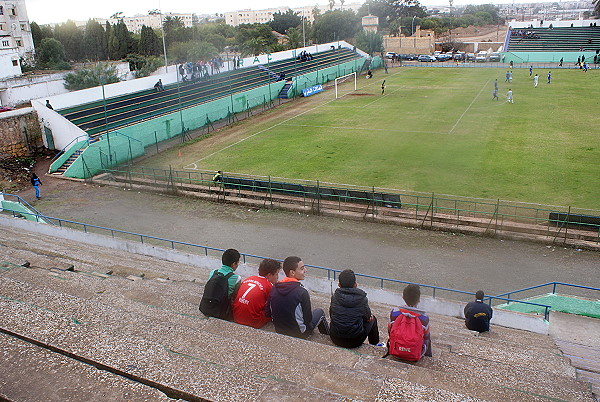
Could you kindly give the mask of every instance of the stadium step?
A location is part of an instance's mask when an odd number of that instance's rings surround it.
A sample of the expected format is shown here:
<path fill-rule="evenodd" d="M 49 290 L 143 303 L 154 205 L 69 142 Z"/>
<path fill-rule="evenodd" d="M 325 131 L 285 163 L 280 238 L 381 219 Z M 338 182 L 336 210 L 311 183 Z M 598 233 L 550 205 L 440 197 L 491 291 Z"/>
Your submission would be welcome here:
<path fill-rule="evenodd" d="M 1 326 L 89 358 L 101 361 L 125 371 L 185 392 L 192 392 L 210 399 L 235 399 L 212 379 L 204 380 L 211 375 L 235 382 L 237 392 L 246 392 L 249 399 L 274 399 L 282 393 L 299 396 L 306 391 L 317 398 L 328 400 L 385 398 L 393 393 L 425 399 L 437 392 L 451 399 L 468 397 L 492 400 L 539 400 L 550 397 L 572 400 L 590 400 L 586 386 L 576 381 L 571 373 L 561 373 L 561 357 L 552 354 L 548 337 L 495 326 L 488 337 L 474 337 L 459 318 L 431 315 L 434 357 L 412 364 L 380 358 L 383 348 L 365 345 L 355 351 L 334 347 L 327 337 L 316 334 L 312 342 L 281 336 L 268 330 L 258 330 L 214 319 L 207 319 L 198 313 L 197 307 L 207 270 L 113 250 L 83 247 L 78 243 L 29 234 L 2 231 L 14 266 L 0 272 L 0 314 Z M 48 257 L 63 260 L 77 258 L 76 271 L 61 271 L 50 277 Z M 52 250 L 52 256 L 44 255 L 43 267 L 21 268 L 18 263 L 39 254 L 40 250 Z M 372 310 L 379 318 L 381 333 L 385 332 L 390 305 L 371 303 Z M 311 292 L 314 305 L 328 310 L 329 295 Z M 99 270 L 104 267 L 115 271 L 114 275 L 104 278 L 89 275 L 90 270 Z M 129 281 L 125 277 L 134 271 L 146 274 L 142 280 Z M 242 360 L 253 363 L 247 368 L 234 364 Z M 272 377 L 263 375 L 265 368 L 272 369 Z M 540 362 L 529 362 L 537 352 Z M 306 378 L 296 379 L 299 372 L 307 373 Z"/>
<path fill-rule="evenodd" d="M 3 385 L 0 389 L 0 397 L 9 400 L 82 401 L 104 400 L 119 401 L 123 400 L 134 401 L 171 401 L 173 400 L 157 389 L 127 379 L 106 371 L 99 370 L 90 365 L 55 353 L 17 338 L 0 333 L 0 342 L 2 349 L 0 356 L 0 365 L 2 369 L 2 378 L 0 384 L 10 384 L 10 388 Z"/>
<path fill-rule="evenodd" d="M 240 356 L 249 356 L 244 360 L 248 363 L 253 362 L 250 375 L 259 376 L 261 372 L 251 372 L 266 367 L 270 367 L 270 375 L 286 381 L 292 381 L 298 369 L 308 373 L 320 373 L 302 386 L 308 386 L 315 381 L 319 383 L 326 382 L 328 389 L 352 398 L 365 398 L 376 394 L 381 386 L 381 377 L 385 372 L 368 374 L 379 366 L 379 358 L 361 355 L 343 349 L 285 337 L 286 342 L 280 342 L 282 336 L 274 333 L 262 332 L 260 337 L 256 336 L 257 330 L 218 320 L 202 320 L 203 326 L 190 329 L 172 322 L 159 323 L 148 317 L 142 318 L 135 314 L 125 314 L 119 309 L 72 297 L 49 290 L 42 291 L 31 288 L 16 289 L 4 280 L 2 288 L 4 293 L 9 292 L 14 300 L 26 297 L 25 304 L 28 308 L 44 302 L 44 312 L 53 311 L 65 320 L 87 328 L 86 334 L 82 334 L 80 339 L 87 339 L 92 333 L 118 333 L 123 336 L 162 345 L 166 350 L 191 359 L 200 359 L 220 366 L 233 367 Z M 414 378 L 422 392 L 431 392 L 437 381 L 444 380 L 437 388 L 454 393 L 473 391 L 463 385 L 465 373 L 458 372 L 453 375 L 434 373 L 427 369 L 401 362 L 388 360 L 387 377 L 392 366 L 401 366 L 396 375 L 405 381 Z M 505 400 L 508 395 L 514 397 L 519 394 L 513 390 L 508 390 L 471 380 L 467 384 L 481 390 L 477 397 L 495 400 Z M 254 339 L 251 347 L 239 339 Z M 418 380 L 424 377 L 436 380 L 424 383 Z M 517 381 L 511 385 L 518 389 L 524 385 Z M 40 328 L 53 328 L 52 324 L 45 323 Z M 341 381 L 346 377 L 364 380 Z M 270 364 L 265 364 L 264 359 L 275 358 Z M 408 371 L 413 374 L 409 379 L 403 375 Z M 342 388 L 335 390 L 335 384 L 343 384 Z M 550 378 L 554 382 L 564 383 L 560 379 Z M 259 361 L 254 360 L 257 353 L 260 357 Z M 329 362 L 336 362 L 333 368 Z M 290 373 L 288 366 L 294 367 Z M 112 339 L 111 345 L 118 341 Z M 92 360 L 99 360 L 91 355 Z M 354 385 L 350 390 L 349 383 Z M 248 355 L 249 349 L 253 351 Z M 240 347 L 242 351 L 236 352 Z"/>

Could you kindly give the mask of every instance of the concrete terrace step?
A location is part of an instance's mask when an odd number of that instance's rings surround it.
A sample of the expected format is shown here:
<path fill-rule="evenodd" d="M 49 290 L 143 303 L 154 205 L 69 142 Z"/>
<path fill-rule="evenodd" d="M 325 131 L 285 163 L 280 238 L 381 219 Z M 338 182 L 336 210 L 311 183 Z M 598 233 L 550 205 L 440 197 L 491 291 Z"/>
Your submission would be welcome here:
<path fill-rule="evenodd" d="M 0 356 L 0 365 L 2 372 L 0 379 L 0 398 L 5 398 L 9 400 L 30 400 L 91 401 L 101 400 L 122 401 L 171 401 L 172 399 L 156 389 L 111 373 L 107 371 L 99 370 L 92 366 L 76 360 L 58 354 L 5 334 L 0 334 L 0 342 L 2 349 Z"/>
<path fill-rule="evenodd" d="M 377 369 L 380 359 L 362 355 L 345 349 L 330 347 L 266 332 L 257 337 L 254 329 L 214 319 L 204 320 L 204 327 L 191 330 L 181 326 L 157 324 L 151 320 L 127 314 L 117 321 L 111 317 L 113 310 L 89 301 L 80 300 L 81 306 L 77 306 L 77 300 L 51 291 L 40 292 L 30 288 L 15 290 L 3 283 L 4 292 L 16 297 L 27 298 L 27 306 L 31 307 L 37 303 L 45 303 L 46 310 L 63 309 L 62 317 L 73 322 L 74 313 L 81 328 L 87 327 L 87 331 L 93 333 L 117 333 L 130 338 L 142 338 L 162 345 L 166 350 L 191 359 L 200 359 L 220 366 L 233 367 L 242 355 L 249 373 L 260 377 L 262 368 L 269 367 L 269 376 L 276 376 L 279 380 L 293 381 L 299 370 L 305 373 L 316 373 L 306 378 L 307 384 L 325 382 L 329 390 L 341 387 L 338 392 L 353 398 L 368 399 L 378 391 L 372 385 L 381 386 L 381 376 L 390 375 Z M 472 388 L 465 388 L 463 375 L 439 373 L 401 362 L 380 360 L 393 366 L 403 367 L 395 371 L 397 376 L 402 376 L 407 372 L 412 373 L 410 381 L 419 382 L 421 386 L 407 386 L 408 395 L 418 395 L 423 392 L 432 392 L 436 387 L 446 391 L 441 393 L 457 395 L 461 392 L 473 393 Z M 478 397 L 497 400 L 518 400 L 520 395 L 516 392 L 504 390 L 500 387 L 491 387 L 481 383 L 474 388 L 480 390 Z M 73 335 L 69 344 L 71 348 L 81 349 L 80 345 L 73 345 L 73 338 L 84 344 L 90 339 Z M 433 378 L 427 384 L 421 383 L 420 378 Z M 244 339 L 255 339 L 250 346 Z M 471 380 L 468 384 L 472 385 L 478 381 Z M 387 393 L 383 387 L 380 392 Z M 229 338 L 223 334 L 232 334 Z M 394 384 L 388 380 L 386 384 Z"/>
<path fill-rule="evenodd" d="M 80 322 L 86 323 L 90 322 L 108 326 L 113 329 L 117 327 L 122 331 L 138 336 L 147 336 L 151 334 L 153 339 L 158 339 L 164 333 L 185 331 L 185 329 L 172 330 L 173 322 L 158 324 L 161 320 L 156 317 L 140 317 L 135 314 L 127 314 L 123 321 L 131 324 L 119 327 L 121 320 L 116 320 L 109 318 L 114 308 L 104 305 L 96 307 L 92 301 L 80 301 L 84 304 L 79 306 L 74 297 L 70 303 L 65 300 L 66 295 L 60 294 L 54 308 L 62 308 L 64 313 Z M 202 342 L 199 349 L 184 349 L 184 354 L 194 356 L 199 354 L 205 357 L 202 347 L 212 339 L 223 339 L 223 334 L 232 333 L 239 339 L 254 338 L 265 347 L 263 354 L 267 354 L 275 348 L 281 335 L 265 333 L 259 338 L 255 336 L 257 330 L 213 319 L 209 320 L 193 321 L 195 331 L 205 331 L 211 335 Z M 30 304 L 45 303 L 46 307 L 52 309 L 47 300 L 52 300 L 53 291 L 45 290 L 40 292 L 28 286 L 21 290 L 12 290 L 4 281 L 2 288 L 16 298 L 26 298 Z M 309 358 L 304 351 L 301 356 L 293 356 L 294 360 L 301 359 L 305 361 L 320 361 L 324 356 L 331 355 L 330 347 L 323 345 Z M 334 348 L 342 356 L 351 357 L 345 368 L 353 367 L 357 354 L 338 348 Z M 485 368 L 485 364 L 476 363 L 470 365 L 466 373 L 462 373 L 461 377 L 469 375 L 468 371 L 480 368 Z M 289 353 L 289 348 L 284 343 L 277 352 Z M 344 360 L 338 356 L 326 360 L 339 362 Z M 455 384 L 444 385 L 453 389 L 461 388 Z M 378 357 L 383 354 L 381 348 L 376 348 Z M 366 345 L 360 349 L 359 354 L 370 347 Z M 223 350 L 215 355 L 213 359 L 219 359 Z M 173 336 L 172 334 L 163 343 L 168 344 Z M 230 344 L 232 340 L 224 340 L 224 344 Z M 196 337 L 204 338 L 201 332 Z M 428 364 L 426 359 L 419 364 Z M 552 378 L 552 382 L 557 382 L 556 378 Z M 135 286 L 142 282 L 134 282 Z M 399 362 L 393 362 L 397 364 L 406 364 Z M 513 386 L 518 387 L 518 382 Z M 311 349 L 315 347 L 313 342 Z M 497 400 L 503 400 L 500 396 Z M 261 339 L 266 336 L 266 340 Z"/>
<path fill-rule="evenodd" d="M 358 358 L 348 350 L 336 348 L 327 348 L 320 351 L 319 362 L 311 362 L 297 356 L 290 357 L 270 351 L 271 343 L 264 347 L 231 338 L 223 338 L 213 333 L 193 332 L 180 332 L 181 328 L 144 327 L 142 322 L 124 321 L 121 327 L 104 327 L 108 321 L 104 316 L 100 324 L 87 322 L 77 324 L 67 315 L 33 307 L 33 305 L 4 300 L 0 300 L 2 311 L 25 314 L 29 324 L 20 326 L 21 320 L 16 319 L 17 313 L 3 319 L 2 326 L 16 327 L 27 336 L 34 338 L 38 336 L 51 341 L 53 345 L 93 360 L 113 365 L 154 381 L 165 382 L 170 387 L 205 397 L 237 400 L 260 399 L 262 387 L 269 388 L 270 382 L 286 383 L 289 389 L 298 380 L 302 388 L 312 388 L 315 394 L 328 400 L 332 394 L 331 389 L 339 389 L 344 396 L 364 400 L 371 399 L 379 393 L 388 394 L 387 386 L 394 383 L 386 380 L 385 376 L 376 375 L 352 368 Z M 307 341 L 270 334 L 276 340 L 285 340 L 284 349 L 288 352 L 314 348 L 315 344 Z M 205 370 L 207 363 L 213 366 L 209 378 L 213 379 L 215 374 L 228 383 L 227 388 L 236 392 L 224 392 L 223 387 L 206 387 L 207 373 L 198 370 Z M 407 383 L 407 388 L 413 395 L 434 394 L 439 391 L 435 388 Z M 244 377 L 245 392 L 240 394 L 239 383 Z M 316 389 L 309 384 L 317 384 L 330 390 Z M 157 373 L 158 362 L 166 358 L 170 360 L 162 364 Z M 55 307 L 66 304 L 61 299 Z M 66 325 L 69 326 L 67 333 L 61 328 Z M 160 360 L 155 357 L 148 360 L 148 355 L 158 356 Z M 228 325 L 240 328 L 234 324 L 219 322 Z M 235 376 L 236 383 L 228 384 Z M 86 311 L 90 311 L 91 305 L 86 305 Z M 200 377 L 202 384 L 194 383 Z M 462 400 L 464 396 L 454 395 Z"/>

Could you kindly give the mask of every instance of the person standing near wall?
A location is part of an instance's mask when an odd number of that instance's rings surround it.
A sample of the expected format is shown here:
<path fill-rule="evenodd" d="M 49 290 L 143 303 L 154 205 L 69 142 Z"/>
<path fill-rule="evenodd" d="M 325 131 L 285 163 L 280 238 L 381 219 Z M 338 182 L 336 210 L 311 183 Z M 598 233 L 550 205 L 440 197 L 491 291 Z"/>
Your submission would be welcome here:
<path fill-rule="evenodd" d="M 40 191 L 39 186 L 43 185 L 42 184 L 42 183 L 38 176 L 34 173 L 33 172 L 31 179 L 31 183 L 34 188 L 36 193 L 36 197 L 38 200 L 41 199 L 40 195 Z"/>

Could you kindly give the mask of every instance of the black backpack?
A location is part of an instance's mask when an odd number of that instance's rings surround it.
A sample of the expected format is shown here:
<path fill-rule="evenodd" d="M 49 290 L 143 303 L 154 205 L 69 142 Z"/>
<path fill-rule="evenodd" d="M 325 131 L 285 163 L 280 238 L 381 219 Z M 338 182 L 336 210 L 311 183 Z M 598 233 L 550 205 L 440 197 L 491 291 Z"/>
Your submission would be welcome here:
<path fill-rule="evenodd" d="M 207 316 L 229 320 L 231 317 L 231 301 L 228 295 L 228 280 L 233 275 L 233 271 L 224 276 L 220 271 L 216 271 L 207 282 L 205 286 L 204 291 L 199 308 L 201 312 Z"/>

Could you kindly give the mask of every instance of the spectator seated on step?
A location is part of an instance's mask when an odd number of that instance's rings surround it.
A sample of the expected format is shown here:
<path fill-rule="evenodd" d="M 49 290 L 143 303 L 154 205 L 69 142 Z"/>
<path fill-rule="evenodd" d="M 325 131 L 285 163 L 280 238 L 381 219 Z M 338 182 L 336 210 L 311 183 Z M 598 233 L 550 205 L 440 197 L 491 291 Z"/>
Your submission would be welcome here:
<path fill-rule="evenodd" d="M 415 361 L 424 356 L 432 357 L 432 351 L 430 334 L 429 319 L 425 311 L 416 308 L 420 301 L 420 286 L 413 284 L 408 284 L 403 291 L 403 299 L 406 304 L 397 308 L 392 309 L 390 316 L 390 322 L 388 325 L 388 331 L 390 334 L 390 338 L 388 342 L 388 353 L 394 356 L 397 356 L 402 353 L 397 353 L 392 349 L 400 349 L 400 352 L 404 352 L 405 345 L 397 344 L 394 339 L 394 325 L 396 320 L 410 320 L 416 318 L 421 326 L 419 333 L 422 333 L 422 342 L 418 342 L 422 349 L 416 353 L 421 355 L 415 359 L 405 359 Z"/>
<path fill-rule="evenodd" d="M 227 249 L 222 256 L 222 266 L 220 269 L 211 271 L 207 282 L 205 286 L 200 305 L 200 311 L 209 317 L 214 317 L 230 321 L 233 319 L 232 308 L 232 301 L 236 293 L 241 281 L 240 276 L 235 273 L 240 263 L 240 253 L 234 249 Z"/>
<path fill-rule="evenodd" d="M 307 270 L 301 258 L 294 256 L 285 258 L 283 265 L 283 270 L 286 275 L 284 279 L 273 286 L 265 310 L 266 315 L 272 317 L 276 332 L 282 334 L 304 339 L 308 338 L 313 332 L 314 328 L 318 328 L 320 333 L 327 335 L 330 329 L 323 310 L 318 308 L 312 311 L 309 293 L 302 285 L 300 281 L 304 280 Z"/>
<path fill-rule="evenodd" d="M 476 331 L 480 333 L 489 331 L 490 327 L 490 323 L 493 313 L 493 309 L 489 305 L 484 303 L 483 300 L 485 295 L 482 290 L 478 290 L 475 296 L 476 300 L 467 304 L 464 309 L 465 322 L 466 326 L 469 330 Z"/>
<path fill-rule="evenodd" d="M 351 348 L 360 347 L 368 336 L 369 344 L 376 345 L 379 343 L 379 332 L 376 318 L 371 314 L 366 293 L 357 287 L 356 276 L 352 270 L 348 269 L 340 272 L 338 287 L 332 297 L 329 312 L 331 321 L 330 324 L 330 336 L 333 343 L 341 347 Z"/>
<path fill-rule="evenodd" d="M 279 273 L 281 269 L 281 262 L 271 259 L 263 259 L 258 268 L 258 275 L 249 277 L 242 281 L 235 298 L 233 302 L 233 317 L 235 322 L 244 325 L 259 328 L 272 320 L 265 315 L 265 307 L 270 293 L 273 286 L 278 280 Z"/>
<path fill-rule="evenodd" d="M 161 79 L 160 79 L 155 83 L 154 88 L 157 92 L 164 91 L 164 87 Z"/>

